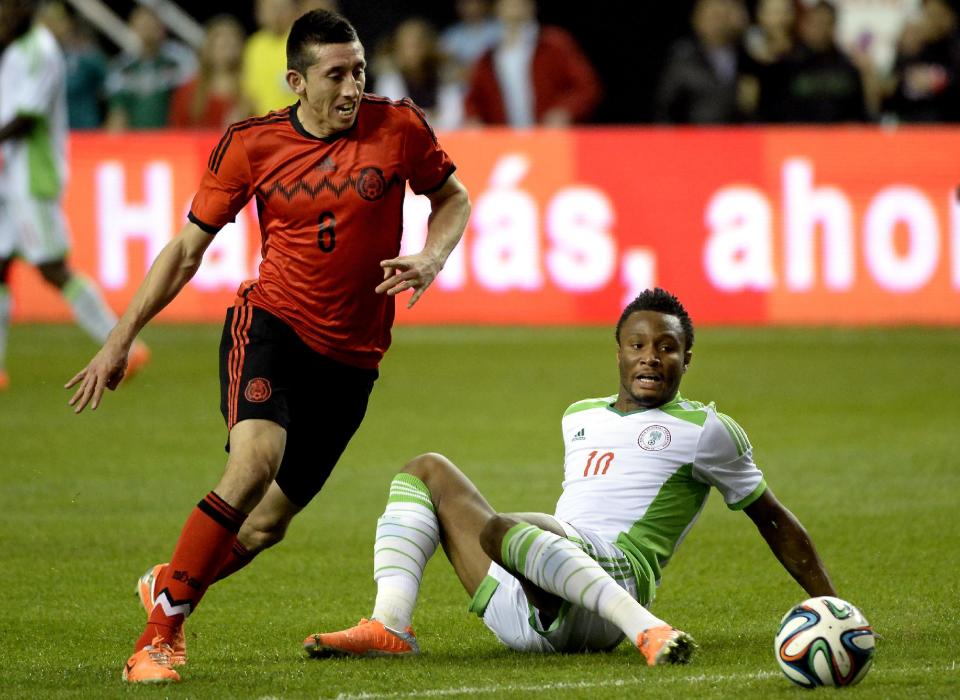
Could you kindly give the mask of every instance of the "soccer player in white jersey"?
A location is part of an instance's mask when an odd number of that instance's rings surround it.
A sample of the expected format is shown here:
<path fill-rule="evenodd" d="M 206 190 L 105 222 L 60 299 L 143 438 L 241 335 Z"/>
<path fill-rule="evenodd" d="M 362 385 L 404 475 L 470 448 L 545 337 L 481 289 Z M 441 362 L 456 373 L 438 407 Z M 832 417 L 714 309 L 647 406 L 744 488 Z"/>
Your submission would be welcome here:
<path fill-rule="evenodd" d="M 741 426 L 710 404 L 687 400 L 678 391 L 691 359 L 695 331 L 687 313 L 677 298 L 662 289 L 646 290 L 625 308 L 616 328 L 620 383 L 617 395 L 575 402 L 561 419 L 565 453 L 563 490 L 553 516 L 540 513 L 497 513 L 461 471 L 442 455 L 428 454 L 415 458 L 393 480 L 386 509 L 378 524 L 373 558 L 377 593 L 372 618 L 341 632 L 313 634 L 303 642 L 308 656 L 380 656 L 418 653 L 419 649 L 410 624 L 424 566 L 440 543 L 472 601 L 469 609 L 479 615 L 502 643 L 518 651 L 569 652 L 612 649 L 626 636 L 652 665 L 687 662 L 695 646 L 691 637 L 648 612 L 663 569 L 702 510 L 711 487 L 718 489 L 729 509 L 745 511 L 780 562 L 810 597 L 837 593 L 804 527 L 774 496 L 752 458 L 752 447 Z"/>
<path fill-rule="evenodd" d="M 45 280 L 59 289 L 69 304 L 79 325 L 98 343 L 102 343 L 117 321 L 94 282 L 69 270 L 66 260 L 69 245 L 66 221 L 61 208 L 60 199 L 67 172 L 67 143 L 68 129 L 64 59 L 53 35 L 40 23 L 34 22 L 37 0 L 0 0 L 0 142 L 2 149 L 0 168 L 0 391 L 7 389 L 10 381 L 5 366 L 6 345 L 11 314 L 11 297 L 8 285 L 10 263 L 15 255 L 38 268 Z M 147 347 L 140 342 L 131 350 L 127 372 L 139 369 L 148 359 Z"/>

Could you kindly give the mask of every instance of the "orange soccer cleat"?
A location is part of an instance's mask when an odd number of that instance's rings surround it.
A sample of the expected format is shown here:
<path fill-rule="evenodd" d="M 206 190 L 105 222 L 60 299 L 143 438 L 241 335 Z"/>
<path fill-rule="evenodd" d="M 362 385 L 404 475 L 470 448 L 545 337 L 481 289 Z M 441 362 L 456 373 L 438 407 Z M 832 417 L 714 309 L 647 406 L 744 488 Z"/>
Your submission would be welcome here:
<path fill-rule="evenodd" d="M 147 614 L 148 618 L 155 604 L 156 585 L 163 570 L 168 564 L 163 563 L 148 569 L 138 580 L 136 592 Z M 182 624 L 175 632 L 171 647 L 171 666 L 185 665 L 187 658 L 185 637 Z"/>
<path fill-rule="evenodd" d="M 172 648 L 164 642 L 161 637 L 156 637 L 151 644 L 134 653 L 127 661 L 122 673 L 122 678 L 125 682 L 149 684 L 173 682 L 181 681 L 180 675 L 171 667 Z"/>
<path fill-rule="evenodd" d="M 337 632 L 312 634 L 303 641 L 303 648 L 307 655 L 314 658 L 320 658 L 334 656 L 363 657 L 396 656 L 415 655 L 419 653 L 419 647 L 412 629 L 408 627 L 405 631 L 398 631 L 385 627 L 379 620 L 369 620 L 364 618 L 354 627 Z"/>
<path fill-rule="evenodd" d="M 645 657 L 649 666 L 668 664 L 687 664 L 697 646 L 691 635 L 667 625 L 650 628 L 640 633 L 635 644 Z"/>
<path fill-rule="evenodd" d="M 5 391 L 9 389 L 10 383 L 9 377 L 8 373 L 4 370 L 0 370 L 0 392 Z"/>

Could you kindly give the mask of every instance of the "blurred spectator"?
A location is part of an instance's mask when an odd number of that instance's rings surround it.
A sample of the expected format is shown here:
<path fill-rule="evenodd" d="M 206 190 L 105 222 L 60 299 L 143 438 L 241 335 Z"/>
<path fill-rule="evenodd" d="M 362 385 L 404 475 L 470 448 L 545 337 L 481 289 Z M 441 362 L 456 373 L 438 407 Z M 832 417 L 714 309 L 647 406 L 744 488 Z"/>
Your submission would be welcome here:
<path fill-rule="evenodd" d="M 655 101 L 655 120 L 661 122 L 687 124 L 737 123 L 743 119 L 745 110 L 738 100 L 738 82 L 746 54 L 742 49 L 740 40 L 743 33 L 744 6 L 741 0 L 696 0 L 691 15 L 692 36 L 676 41 L 670 51 L 661 79 Z"/>
<path fill-rule="evenodd" d="M 924 0 L 920 17 L 905 27 L 901 37 L 888 91 L 889 96 L 884 105 L 885 111 L 898 120 L 908 122 L 948 122 L 960 120 L 960 40 L 957 33 L 958 17 L 956 9 L 945 0 Z"/>
<path fill-rule="evenodd" d="M 39 18 L 50 30 L 56 38 L 63 52 L 66 64 L 66 84 L 69 127 L 73 129 L 98 129 L 103 123 L 104 89 L 107 73 L 107 59 L 96 43 L 88 27 L 77 19 L 74 13 L 61 2 L 52 2 L 42 7 Z"/>
<path fill-rule="evenodd" d="M 797 11 L 796 0 L 759 0 L 756 9 L 756 22 L 748 29 L 745 39 L 745 48 L 752 59 L 761 64 L 772 64 L 789 54 L 795 47 L 797 42 L 796 29 Z"/>
<path fill-rule="evenodd" d="M 834 0 L 838 10 L 837 41 L 856 64 L 868 64 L 877 75 L 888 76 L 893 67 L 898 39 L 906 24 L 920 13 L 921 0 Z"/>
<path fill-rule="evenodd" d="M 500 37 L 500 26 L 491 13 L 491 3 L 487 0 L 456 0 L 456 10 L 459 20 L 445 29 L 440 36 L 440 47 L 444 54 L 453 62 L 458 72 L 457 79 L 465 83 L 473 66 L 480 57 L 496 45 Z"/>
<path fill-rule="evenodd" d="M 772 110 L 769 100 L 779 92 L 776 86 L 770 83 L 780 78 L 775 66 L 798 46 L 797 28 L 797 9 L 796 0 L 760 0 L 756 8 L 755 23 L 749 27 L 744 36 L 744 47 L 748 60 L 741 66 L 738 93 L 738 104 L 742 113 L 754 119 L 770 114 Z"/>
<path fill-rule="evenodd" d="M 388 44 L 388 51 L 378 70 L 373 92 L 395 99 L 409 97 L 426 113 L 428 120 L 434 128 L 451 129 L 461 126 L 463 119 L 463 98 L 459 85 L 451 79 L 439 49 L 436 32 L 428 22 L 419 18 L 412 18 L 400 23 Z"/>
<path fill-rule="evenodd" d="M 251 114 L 241 94 L 240 73 L 245 34 L 240 22 L 230 15 L 218 15 L 207 22 L 205 39 L 199 55 L 199 71 L 195 79 L 180 86 L 173 94 L 169 125 L 175 128 L 200 128 L 220 129 Z"/>
<path fill-rule="evenodd" d="M 800 43 L 796 49 L 774 66 L 775 70 L 769 84 L 769 99 L 763 100 L 769 109 L 762 117 L 768 121 L 806 123 L 862 122 L 868 119 L 866 98 L 861 73 L 848 56 L 841 51 L 836 42 L 837 9 L 828 0 L 819 0 L 802 13 L 799 25 Z"/>
<path fill-rule="evenodd" d="M 243 52 L 242 73 L 243 92 L 255 114 L 261 114 L 293 104 L 297 100 L 287 83 L 286 39 L 291 25 L 298 15 L 299 8 L 295 0 L 256 0 L 255 10 L 256 22 L 260 28 L 248 40 Z"/>
<path fill-rule="evenodd" d="M 526 127 L 536 124 L 559 126 L 585 121 L 592 115 L 600 99 L 601 87 L 595 71 L 570 34 L 557 27 L 541 27 L 536 20 L 536 4 L 534 0 L 496 0 L 496 13 L 502 27 L 502 35 L 496 47 L 484 54 L 474 67 L 466 100 L 466 113 L 471 123 L 508 124 L 515 127 Z"/>
<path fill-rule="evenodd" d="M 106 84 L 109 106 L 107 127 L 114 130 L 163 128 L 167 125 L 172 94 L 177 87 L 191 78 L 196 70 L 196 59 L 192 51 L 182 43 L 167 38 L 165 26 L 153 10 L 144 6 L 138 6 L 130 13 L 129 26 L 141 41 L 141 50 L 135 55 L 123 54 L 112 61 Z"/>

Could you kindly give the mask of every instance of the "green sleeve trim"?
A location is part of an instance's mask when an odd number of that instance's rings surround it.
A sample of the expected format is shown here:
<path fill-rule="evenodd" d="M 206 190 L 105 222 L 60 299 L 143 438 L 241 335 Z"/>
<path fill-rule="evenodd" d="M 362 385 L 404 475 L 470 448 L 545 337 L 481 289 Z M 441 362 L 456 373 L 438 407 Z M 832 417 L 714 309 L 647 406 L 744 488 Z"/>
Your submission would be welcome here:
<path fill-rule="evenodd" d="M 728 508 L 735 511 L 742 510 L 754 502 L 766 491 L 767 487 L 766 480 L 762 478 L 760 482 L 754 490 L 749 495 L 733 504 L 728 504 Z"/>
<path fill-rule="evenodd" d="M 750 447 L 749 440 L 744 430 L 736 421 L 725 414 L 717 412 L 716 415 L 728 432 L 737 449 L 738 456 L 742 456 Z"/>
<path fill-rule="evenodd" d="M 490 601 L 500 584 L 498 580 L 488 574 L 478 587 L 469 604 L 468 611 L 475 614 L 482 619 L 486 609 Z"/>
<path fill-rule="evenodd" d="M 564 417 L 579 412 L 596 408 L 605 408 L 611 403 L 616 400 L 616 396 L 609 396 L 611 397 L 586 399 L 574 403 L 567 408 L 563 415 Z"/>

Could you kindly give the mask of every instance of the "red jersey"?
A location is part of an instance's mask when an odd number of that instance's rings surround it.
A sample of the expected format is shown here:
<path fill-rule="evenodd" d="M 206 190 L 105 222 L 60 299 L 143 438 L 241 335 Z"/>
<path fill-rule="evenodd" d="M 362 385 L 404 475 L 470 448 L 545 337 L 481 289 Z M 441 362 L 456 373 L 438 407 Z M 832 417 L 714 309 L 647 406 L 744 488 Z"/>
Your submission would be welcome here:
<path fill-rule="evenodd" d="M 402 231 L 402 209 L 406 182 L 416 194 L 430 193 L 442 187 L 455 168 L 417 107 L 407 99 L 397 101 L 366 94 L 361 99 L 355 124 L 349 129 L 321 139 L 308 133 L 297 119 L 297 105 L 231 125 L 212 153 L 188 218 L 210 234 L 233 220 L 250 198 L 256 196 L 262 240 L 262 260 L 258 279 L 244 283 L 237 294 L 288 323 L 306 344 L 319 353 L 346 364 L 375 369 L 390 343 L 395 299 L 373 290 L 384 279 L 380 261 L 398 256 Z"/>

